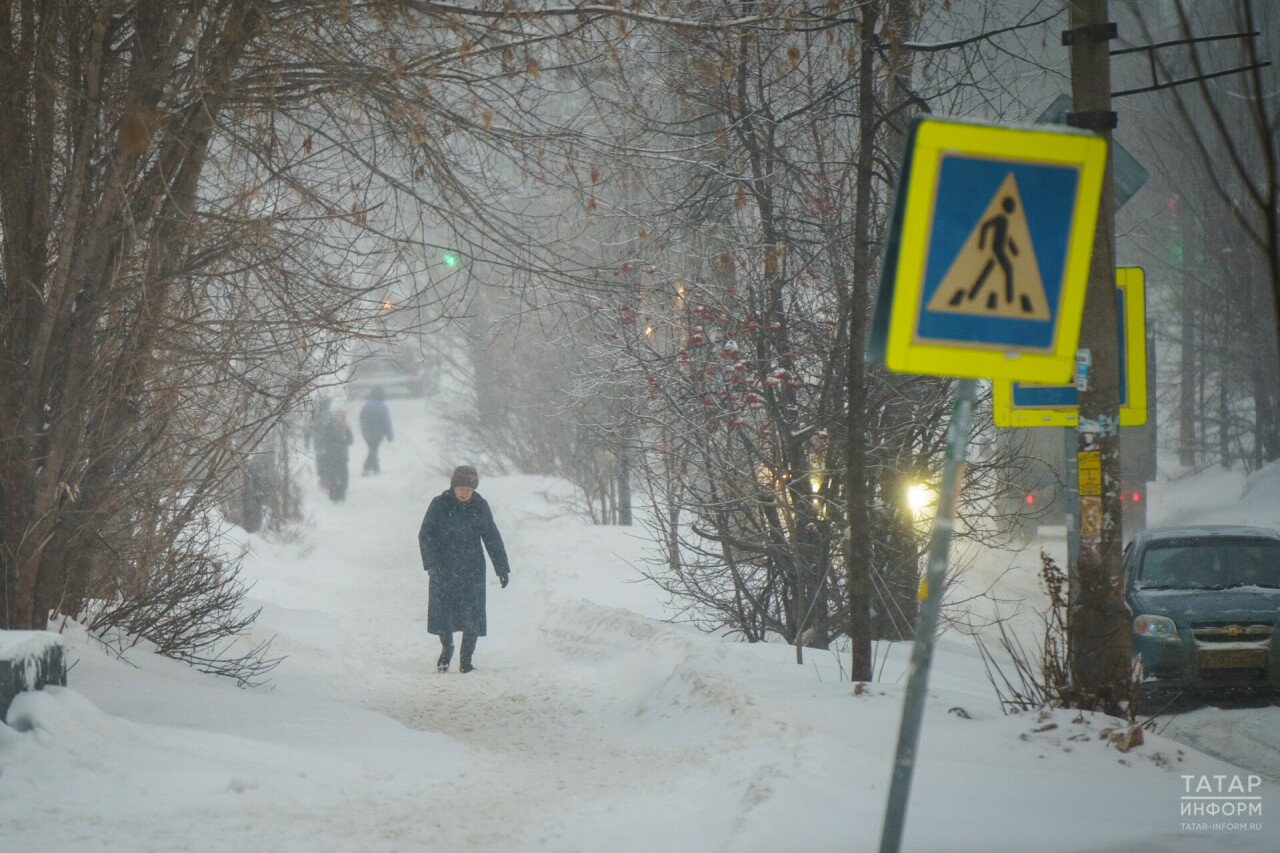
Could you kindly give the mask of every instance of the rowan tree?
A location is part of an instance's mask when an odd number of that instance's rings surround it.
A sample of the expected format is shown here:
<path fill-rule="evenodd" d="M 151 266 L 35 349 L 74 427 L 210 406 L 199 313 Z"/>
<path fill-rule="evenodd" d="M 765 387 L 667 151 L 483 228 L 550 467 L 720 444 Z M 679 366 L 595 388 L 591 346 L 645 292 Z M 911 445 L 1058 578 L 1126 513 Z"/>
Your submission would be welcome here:
<path fill-rule="evenodd" d="M 849 331 L 866 321 L 869 291 L 852 288 L 858 237 L 858 166 L 865 165 L 863 284 L 867 284 L 886 209 L 892 130 L 883 98 L 916 99 L 897 74 L 871 74 L 873 130 L 860 136 L 862 78 L 889 48 L 875 40 L 864 64 L 858 15 L 828 17 L 797 5 L 776 8 L 773 22 L 722 28 L 646 29 L 615 52 L 616 68 L 593 70 L 583 82 L 598 113 L 609 116 L 608 132 L 589 149 L 583 208 L 603 220 L 600 256 L 611 263 L 580 295 L 595 318 L 570 339 L 608 372 L 582 378 L 581 392 L 594 398 L 629 375 L 643 382 L 640 398 L 609 393 L 621 406 L 612 435 L 626 447 L 648 494 L 659 553 L 649 573 L 708 628 L 726 628 L 754 640 L 772 633 L 800 646 L 824 647 L 857 629 L 886 638 L 911 636 L 924 526 L 904 506 L 909 478 L 936 481 L 950 382 L 886 375 L 850 357 Z M 850 445 L 863 457 L 857 497 L 864 514 L 865 556 L 848 557 Z M 975 517 L 998 468 L 994 451 L 975 470 L 969 517 Z M 851 610 L 851 562 L 874 584 L 862 617 Z M 706 4 L 728 20 L 740 20 L 751 6 Z M 863 386 L 851 442 L 848 389 Z"/>

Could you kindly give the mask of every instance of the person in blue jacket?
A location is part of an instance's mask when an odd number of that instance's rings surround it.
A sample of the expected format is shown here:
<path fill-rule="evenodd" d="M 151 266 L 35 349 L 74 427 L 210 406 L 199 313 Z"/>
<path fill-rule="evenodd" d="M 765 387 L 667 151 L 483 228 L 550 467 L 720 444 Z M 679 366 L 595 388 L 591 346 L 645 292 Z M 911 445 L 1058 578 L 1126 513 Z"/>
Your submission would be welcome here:
<path fill-rule="evenodd" d="M 478 485 L 478 475 L 474 466 L 464 465 L 454 469 L 449 489 L 432 499 L 423 521 L 418 536 L 423 566 L 429 575 L 428 632 L 440 636 L 442 649 L 436 665 L 440 672 L 447 672 L 454 652 L 453 633 L 462 632 L 460 671 L 466 673 L 474 670 L 472 659 L 478 637 L 486 635 L 485 550 L 504 589 L 508 585 L 510 568 L 504 546 L 488 503 L 475 490 Z"/>
<path fill-rule="evenodd" d="M 359 415 L 359 422 L 362 436 L 368 448 L 362 471 L 362 476 L 380 473 L 378 454 L 379 446 L 384 439 L 389 442 L 394 440 L 390 412 L 385 402 L 385 391 L 381 386 L 372 388 L 370 398 L 363 406 Z"/>

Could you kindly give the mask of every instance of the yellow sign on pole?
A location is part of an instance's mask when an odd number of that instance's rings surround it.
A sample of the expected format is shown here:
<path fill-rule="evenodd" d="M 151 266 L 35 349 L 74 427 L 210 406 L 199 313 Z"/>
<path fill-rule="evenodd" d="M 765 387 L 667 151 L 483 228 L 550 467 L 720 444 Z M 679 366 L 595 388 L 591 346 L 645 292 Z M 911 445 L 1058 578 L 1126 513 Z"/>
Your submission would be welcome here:
<path fill-rule="evenodd" d="M 1146 423 L 1148 370 L 1146 346 L 1144 271 L 1136 266 L 1116 269 L 1119 350 L 1121 357 L 1120 368 L 1119 421 L 1121 426 L 1138 426 Z M 995 380 L 992 384 L 992 412 L 995 425 L 1005 427 L 1077 426 L 1078 417 L 1077 391 L 1074 384 L 1048 384 Z"/>
<path fill-rule="evenodd" d="M 1082 451 L 1077 454 L 1078 488 L 1078 494 L 1082 497 L 1102 495 L 1101 456 L 1100 451 Z"/>
<path fill-rule="evenodd" d="M 1107 146 L 1102 138 L 1088 132 L 965 123 L 929 117 L 913 123 L 886 250 L 869 350 L 892 370 L 919 374 L 1042 382 L 1065 382 L 1072 374 Z"/>

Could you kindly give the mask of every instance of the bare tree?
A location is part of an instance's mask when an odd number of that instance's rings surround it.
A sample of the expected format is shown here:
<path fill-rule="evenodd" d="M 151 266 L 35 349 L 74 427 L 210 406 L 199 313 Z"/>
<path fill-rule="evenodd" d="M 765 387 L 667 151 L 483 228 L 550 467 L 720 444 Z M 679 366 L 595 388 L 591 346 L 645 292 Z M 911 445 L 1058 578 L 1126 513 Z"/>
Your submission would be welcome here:
<path fill-rule="evenodd" d="M 224 636 L 239 624 L 222 618 L 238 601 L 232 560 L 219 555 L 213 509 L 227 501 L 236 473 L 284 416 L 334 370 L 346 336 L 377 338 L 457 312 L 459 278 L 438 261 L 445 248 L 517 276 L 533 268 L 557 275 L 552 250 L 519 208 L 537 184 L 520 182 L 545 168 L 539 141 L 556 137 L 557 129 L 539 120 L 539 47 L 608 15 L 525 15 L 497 4 L 467 10 L 436 3 L 231 0 L 197 4 L 107 0 L 6 4 L 0 12 L 0 171 L 0 258 L 5 298 L 0 310 L 0 628 L 44 627 L 51 612 L 109 622 L 198 658 L 207 649 L 200 626 L 176 644 L 168 640 L 173 613 Z M 387 305 L 407 320 L 385 323 Z M 207 610 L 210 595 L 230 605 Z"/>
<path fill-rule="evenodd" d="M 1140 95 L 1146 105 L 1154 100 L 1169 108 L 1148 110 L 1135 117 L 1144 129 L 1159 191 L 1168 204 L 1149 230 L 1147 260 L 1170 276 L 1175 285 L 1168 299 L 1153 301 L 1169 320 L 1160 331 L 1181 353 L 1172 387 L 1176 392 L 1176 442 L 1183 465 L 1194 467 L 1213 459 L 1227 466 L 1240 459 L 1248 471 L 1280 457 L 1280 358 L 1276 355 L 1280 327 L 1280 171 L 1278 159 L 1275 67 L 1260 67 L 1269 54 L 1265 46 L 1280 34 L 1273 9 L 1245 0 L 1191 5 L 1181 2 L 1157 9 L 1128 4 L 1144 43 L 1199 36 L 1238 34 L 1242 37 L 1205 44 L 1161 48 L 1127 76 L 1135 87 L 1199 78 L 1198 82 Z M 1238 68 L 1247 69 L 1240 73 L 1208 77 Z"/>
<path fill-rule="evenodd" d="M 850 361 L 850 329 L 862 329 L 868 295 L 851 291 L 859 156 L 860 76 L 888 47 L 875 40 L 860 66 L 861 33 L 846 20 L 795 7 L 780 26 L 648 30 L 633 35 L 608 74 L 595 67 L 586 83 L 599 113 L 610 115 L 609 133 L 590 149 L 588 209 L 609 220 L 600 254 L 613 263 L 583 293 L 594 320 L 567 337 L 604 370 L 580 380 L 581 398 L 609 397 L 625 407 L 617 423 L 634 422 L 630 457 L 641 474 L 660 551 L 649 573 L 701 624 L 757 640 L 774 633 L 800 646 L 824 647 L 855 630 L 891 638 L 911 636 L 925 524 L 906 506 L 906 487 L 936 481 L 950 382 L 887 375 Z M 870 87 L 874 129 L 867 138 L 864 281 L 884 218 L 891 133 L 882 99 L 891 83 L 878 76 Z M 866 555 L 852 562 L 866 573 L 866 615 L 851 615 L 848 522 L 851 501 L 865 512 Z M 1001 454 L 994 448 L 976 468 L 966 507 L 976 535 L 986 535 L 976 517 L 988 510 Z M 863 456 L 859 494 L 851 499 L 847 486 L 850 444 Z M 846 385 L 865 387 L 855 430 L 850 430 Z M 752 4 L 707 4 L 729 20 L 749 13 Z M 627 377 L 644 384 L 639 398 L 615 390 Z M 895 103 L 917 99 L 894 75 Z"/>

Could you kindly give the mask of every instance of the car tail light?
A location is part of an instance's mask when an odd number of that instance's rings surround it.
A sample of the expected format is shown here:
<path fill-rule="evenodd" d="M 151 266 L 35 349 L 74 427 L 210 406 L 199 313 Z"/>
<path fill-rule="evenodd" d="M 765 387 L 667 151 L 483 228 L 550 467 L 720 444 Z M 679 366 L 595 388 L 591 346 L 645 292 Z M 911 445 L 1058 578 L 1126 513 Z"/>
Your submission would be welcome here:
<path fill-rule="evenodd" d="M 1144 484 L 1133 482 L 1122 482 L 1121 489 L 1119 497 L 1122 502 L 1137 505 L 1145 502 L 1146 494 L 1146 489 Z"/>

